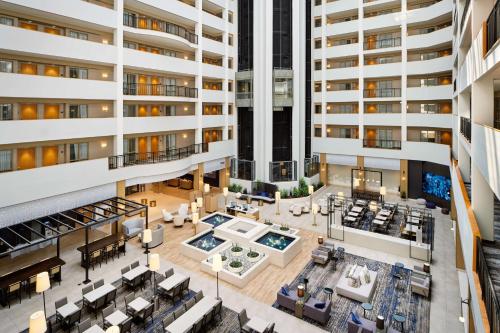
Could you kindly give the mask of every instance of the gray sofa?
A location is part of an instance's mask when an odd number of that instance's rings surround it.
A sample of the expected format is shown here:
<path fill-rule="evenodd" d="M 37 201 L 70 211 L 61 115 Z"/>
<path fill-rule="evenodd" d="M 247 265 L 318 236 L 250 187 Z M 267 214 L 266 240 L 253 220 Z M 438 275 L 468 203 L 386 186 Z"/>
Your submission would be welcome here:
<path fill-rule="evenodd" d="M 132 218 L 122 223 L 122 227 L 123 233 L 127 239 L 131 238 L 136 236 L 143 231 L 144 227 L 144 218 Z"/>
<path fill-rule="evenodd" d="M 153 248 L 162 244 L 164 239 L 164 226 L 160 224 L 156 224 L 156 228 L 152 229 L 152 241 L 149 243 L 148 248 Z M 145 248 L 146 244 L 143 242 L 141 247 Z M 142 241 L 142 231 L 139 235 L 139 236 Z"/>
<path fill-rule="evenodd" d="M 431 277 L 430 275 L 423 272 L 421 273 L 414 271 L 413 270 L 411 277 L 411 290 L 412 292 L 420 295 L 425 297 L 429 297 L 431 286 Z"/>
<path fill-rule="evenodd" d="M 304 306 L 303 313 L 304 316 L 314 320 L 324 325 L 327 323 L 330 317 L 331 307 L 331 303 L 329 300 L 325 301 L 325 306 L 323 309 L 319 309 L 313 306 L 317 303 L 322 302 L 312 297 L 311 296 Z M 282 293 L 280 288 L 277 294 L 277 301 L 279 305 L 292 311 L 295 311 L 295 304 L 298 298 L 296 291 L 290 290 L 288 297 Z M 288 284 L 283 287 L 288 289 Z"/>
<path fill-rule="evenodd" d="M 373 333 L 377 332 L 376 327 L 376 322 L 367 319 L 360 316 L 361 325 L 355 324 L 352 320 L 349 314 L 348 324 L 348 328 L 347 333 Z M 397 331 L 391 327 L 387 327 L 390 325 L 386 322 L 384 326 L 385 326 L 386 330 L 387 333 L 398 333 L 398 331 Z"/>

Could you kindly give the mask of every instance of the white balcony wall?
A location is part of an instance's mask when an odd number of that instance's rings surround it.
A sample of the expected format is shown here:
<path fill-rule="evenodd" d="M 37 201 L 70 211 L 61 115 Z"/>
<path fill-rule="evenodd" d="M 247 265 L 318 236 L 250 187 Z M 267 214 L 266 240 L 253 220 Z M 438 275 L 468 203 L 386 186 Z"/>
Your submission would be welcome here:
<path fill-rule="evenodd" d="M 402 123 L 402 117 L 400 113 L 381 113 L 377 114 L 373 113 L 365 113 L 363 117 L 364 117 L 364 126 L 395 126 L 400 127 Z"/>
<path fill-rule="evenodd" d="M 407 50 L 427 48 L 440 45 L 442 44 L 451 42 L 452 38 L 452 27 L 450 26 L 430 33 L 417 35 L 407 36 Z"/>
<path fill-rule="evenodd" d="M 357 1 L 347 0 L 339 0 L 337 1 L 327 2 L 323 2 L 323 6 L 325 6 L 325 10 L 326 14 L 337 13 L 354 9 L 357 9 L 358 5 Z M 313 7 L 319 9 L 320 14 L 315 14 L 320 16 L 321 12 L 320 8 L 322 7 L 318 6 Z"/>
<path fill-rule="evenodd" d="M 407 99 L 410 100 L 449 100 L 452 95 L 452 85 L 440 85 L 442 86 L 420 87 L 411 87 L 407 88 Z"/>
<path fill-rule="evenodd" d="M 223 79 L 225 78 L 225 68 L 220 66 L 209 64 L 203 63 L 202 66 L 202 72 L 204 77 L 208 77 L 212 78 Z"/>
<path fill-rule="evenodd" d="M 66 78 L 5 73 L 0 73 L 0 89 L 2 97 L 25 98 L 30 98 L 77 99 L 111 100 L 116 98 L 116 83 L 112 81 L 104 81 Z"/>
<path fill-rule="evenodd" d="M 368 78 L 373 77 L 386 77 L 401 76 L 402 68 L 402 63 L 391 63 L 389 64 L 366 65 L 362 68 L 364 68 L 364 77 Z"/>
<path fill-rule="evenodd" d="M 167 12 L 176 16 L 189 20 L 193 23 L 198 21 L 198 11 L 196 8 L 181 1 L 175 1 L 153 0 L 131 0 L 137 6 L 144 6 L 144 4 L 158 9 L 162 11 Z"/>
<path fill-rule="evenodd" d="M 124 48 L 123 51 L 123 62 L 125 67 L 131 68 L 137 70 L 154 71 L 166 73 L 176 73 L 182 75 L 197 75 L 197 67 L 196 62 L 179 58 L 145 52 L 132 49 Z"/>
<path fill-rule="evenodd" d="M 225 99 L 225 94 L 226 92 L 222 90 L 213 90 L 203 89 L 203 102 L 208 103 L 224 103 Z"/>
<path fill-rule="evenodd" d="M 221 31 L 225 31 L 225 23 L 224 19 L 218 17 L 204 11 L 203 10 L 202 15 L 203 25 L 206 25 Z"/>
<path fill-rule="evenodd" d="M 357 114 L 326 114 L 325 117 L 325 123 L 329 125 L 352 125 L 358 127 L 359 123 L 359 115 Z M 315 116 L 314 114 L 314 124 L 321 124 L 321 115 L 316 114 Z"/>
<path fill-rule="evenodd" d="M 4 25 L 0 25 L 0 50 L 40 56 L 45 57 L 56 57 L 60 59 L 70 60 L 74 62 L 78 60 L 91 63 L 108 64 L 115 64 L 117 51 L 115 46 L 77 39 L 64 36 L 61 36 Z"/>
<path fill-rule="evenodd" d="M 201 37 L 202 41 L 203 52 L 204 51 L 206 51 L 214 53 L 220 55 L 224 55 L 224 43 L 210 39 L 211 38 Z"/>
<path fill-rule="evenodd" d="M 124 127 L 124 134 L 145 133 L 152 133 L 172 131 L 191 129 L 196 128 L 196 116 L 162 116 L 160 117 L 124 117 L 123 121 Z"/>
<path fill-rule="evenodd" d="M 204 115 L 202 118 L 202 126 L 203 128 L 222 127 L 225 125 L 225 116 L 223 115 Z"/>
<path fill-rule="evenodd" d="M 5 0 L 4 2 L 38 10 L 42 12 L 51 13 L 50 15 L 57 15 L 61 17 L 73 19 L 83 22 L 87 25 L 91 25 L 95 28 L 99 27 L 105 27 L 109 29 L 116 28 L 116 13 L 114 10 L 79 0 L 53 0 L 49 1 L 43 0 Z"/>
<path fill-rule="evenodd" d="M 325 71 L 325 75 L 324 79 L 327 80 L 335 80 L 352 79 L 356 78 L 356 80 L 359 76 L 359 67 L 350 67 L 348 68 L 338 68 L 328 69 Z M 322 71 L 315 71 L 314 74 L 314 79 L 317 80 L 321 80 L 322 76 L 321 75 Z"/>
<path fill-rule="evenodd" d="M 479 169 L 483 176 L 490 186 L 492 190 L 499 199 L 500 197 L 500 130 L 474 123 L 472 125 L 471 141 L 472 149 L 472 156 L 473 162 Z"/>
<path fill-rule="evenodd" d="M 406 120 L 407 126 L 416 127 L 430 127 L 452 129 L 452 114 L 429 114 L 411 113 L 407 113 Z"/>
<path fill-rule="evenodd" d="M 438 73 L 452 70 L 453 66 L 452 59 L 451 55 L 428 60 L 407 62 L 407 75 L 423 75 L 433 73 Z"/>
<path fill-rule="evenodd" d="M 368 30 L 375 30 L 380 29 L 395 28 L 401 26 L 401 12 L 393 13 L 366 18 L 363 21 L 363 29 Z"/>
<path fill-rule="evenodd" d="M 85 119 L 61 119 L 39 120 L 26 120 L 0 121 L 0 144 L 13 144 L 21 142 L 38 142 L 56 140 L 62 140 L 83 138 L 107 136 L 111 136 L 116 134 L 116 118 L 89 118 Z"/>
<path fill-rule="evenodd" d="M 349 91 L 333 91 L 325 92 L 325 101 L 330 102 L 351 102 L 358 101 L 360 91 L 358 90 L 351 90 Z M 321 93 L 314 93 L 314 100 L 316 101 L 320 101 L 321 99 Z"/>
<path fill-rule="evenodd" d="M 358 28 L 358 20 L 354 20 L 350 21 L 331 24 L 326 25 L 326 35 L 329 36 L 342 35 L 357 32 Z M 319 29 L 320 34 L 313 37 L 317 37 L 321 36 L 321 29 Z"/>
<path fill-rule="evenodd" d="M 419 23 L 438 18 L 447 14 L 450 13 L 453 7 L 452 0 L 442 0 L 430 6 L 423 8 L 419 8 L 408 11 L 407 20 L 408 24 Z"/>
<path fill-rule="evenodd" d="M 124 36 L 131 35 L 135 38 L 138 38 L 148 43 L 156 43 L 165 44 L 165 41 L 168 40 L 170 44 L 182 48 L 189 47 L 195 50 L 198 46 L 197 44 L 193 43 L 182 37 L 177 35 L 153 30 L 142 29 L 125 26 L 123 26 Z"/>

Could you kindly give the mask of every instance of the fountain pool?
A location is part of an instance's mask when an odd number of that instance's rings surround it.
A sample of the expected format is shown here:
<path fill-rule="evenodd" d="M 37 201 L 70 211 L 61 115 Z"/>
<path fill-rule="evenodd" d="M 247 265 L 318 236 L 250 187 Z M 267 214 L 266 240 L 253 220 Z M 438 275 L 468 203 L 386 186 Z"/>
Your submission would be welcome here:
<path fill-rule="evenodd" d="M 213 231 L 212 231 L 201 235 L 201 236 L 189 241 L 188 244 L 197 248 L 201 250 L 206 251 L 208 252 L 212 250 L 216 247 L 224 243 L 226 241 L 225 240 L 215 237 Z"/>
<path fill-rule="evenodd" d="M 270 231 L 265 234 L 261 237 L 256 240 L 257 243 L 270 247 L 274 249 L 282 251 L 290 245 L 295 239 L 295 238 L 280 234 Z"/>

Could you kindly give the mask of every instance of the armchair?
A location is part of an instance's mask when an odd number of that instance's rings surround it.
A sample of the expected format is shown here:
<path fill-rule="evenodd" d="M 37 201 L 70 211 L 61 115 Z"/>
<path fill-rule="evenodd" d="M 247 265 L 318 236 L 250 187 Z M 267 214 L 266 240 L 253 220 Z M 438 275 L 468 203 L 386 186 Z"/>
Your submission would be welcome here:
<path fill-rule="evenodd" d="M 164 222 L 169 223 L 173 222 L 173 215 L 165 209 L 162 209 L 162 213 Z"/>
<path fill-rule="evenodd" d="M 411 276 L 411 292 L 416 293 L 425 297 L 429 297 L 431 285 L 431 276 L 427 274 L 422 274 L 417 272 L 413 272 Z"/>
<path fill-rule="evenodd" d="M 318 249 L 313 250 L 311 254 L 311 257 L 315 263 L 323 265 L 327 263 L 329 260 L 329 256 L 328 252 L 321 248 L 316 248 Z"/>
<path fill-rule="evenodd" d="M 123 232 L 126 238 L 131 238 L 136 236 L 143 231 L 144 227 L 144 219 L 142 218 L 134 218 L 123 222 L 122 225 Z"/>

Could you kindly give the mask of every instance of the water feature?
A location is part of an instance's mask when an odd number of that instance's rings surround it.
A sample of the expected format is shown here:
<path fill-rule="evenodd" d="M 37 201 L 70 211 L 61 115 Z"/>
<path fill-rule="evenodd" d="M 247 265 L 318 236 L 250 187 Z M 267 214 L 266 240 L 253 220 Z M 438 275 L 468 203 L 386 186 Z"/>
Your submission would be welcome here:
<path fill-rule="evenodd" d="M 188 244 L 204 251 L 208 252 L 225 242 L 225 241 L 221 239 L 214 236 L 214 233 L 215 232 L 211 231 L 207 233 L 202 235 L 201 236 L 190 241 Z"/>
<path fill-rule="evenodd" d="M 290 245 L 295 239 L 294 237 L 291 237 L 280 234 L 270 231 L 255 241 L 258 243 L 281 251 L 282 251 Z"/>
<path fill-rule="evenodd" d="M 204 222 L 212 225 L 214 228 L 219 226 L 234 218 L 235 217 L 232 217 L 220 214 L 213 214 L 211 215 L 206 217 L 202 219 L 202 222 Z"/>

